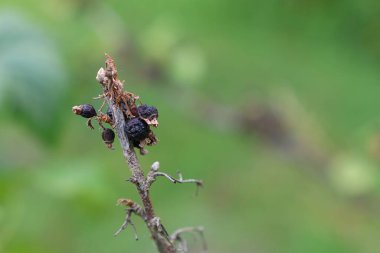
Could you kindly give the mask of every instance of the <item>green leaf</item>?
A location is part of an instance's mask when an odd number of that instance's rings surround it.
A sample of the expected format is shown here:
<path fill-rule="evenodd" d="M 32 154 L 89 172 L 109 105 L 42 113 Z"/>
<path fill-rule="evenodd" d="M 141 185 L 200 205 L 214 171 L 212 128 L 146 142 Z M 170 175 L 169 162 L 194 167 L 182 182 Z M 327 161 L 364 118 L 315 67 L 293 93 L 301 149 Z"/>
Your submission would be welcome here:
<path fill-rule="evenodd" d="M 22 123 L 39 135 L 48 139 L 54 135 L 53 127 L 59 118 L 57 114 L 58 106 L 62 100 L 66 90 L 65 73 L 62 67 L 57 51 L 49 38 L 35 26 L 31 24 L 16 13 L 8 12 L 0 14 L 0 103 L 2 110 L 7 107 L 7 112 L 13 119 Z"/>

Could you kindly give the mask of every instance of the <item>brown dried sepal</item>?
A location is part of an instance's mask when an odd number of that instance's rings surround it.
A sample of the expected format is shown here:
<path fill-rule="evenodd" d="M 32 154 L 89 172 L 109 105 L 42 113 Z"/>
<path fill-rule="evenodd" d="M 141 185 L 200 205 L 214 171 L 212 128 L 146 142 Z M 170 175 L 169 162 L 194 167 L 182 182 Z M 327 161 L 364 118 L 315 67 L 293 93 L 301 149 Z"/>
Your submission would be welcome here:
<path fill-rule="evenodd" d="M 94 128 L 92 124 L 92 118 L 91 118 L 87 120 L 86 124 L 89 128 L 93 130 Z"/>
<path fill-rule="evenodd" d="M 80 106 L 73 106 L 72 109 L 73 113 L 77 115 L 81 115 L 82 111 L 82 107 Z"/>
<path fill-rule="evenodd" d="M 90 104 L 83 104 L 81 105 L 72 107 L 72 111 L 77 115 L 79 115 L 85 118 L 91 118 L 97 116 L 97 114 L 95 108 Z"/>
<path fill-rule="evenodd" d="M 113 125 L 113 121 L 107 114 L 101 113 L 99 117 L 98 115 L 98 121 L 106 123 L 111 125 L 111 126 Z"/>
<path fill-rule="evenodd" d="M 130 207 L 133 207 L 134 203 L 131 199 L 124 199 L 122 198 L 117 200 L 117 205 L 122 205 Z"/>
<path fill-rule="evenodd" d="M 147 145 L 151 146 L 152 145 L 156 145 L 158 141 L 157 138 L 153 132 L 154 131 L 150 131 L 147 139 L 146 140 Z"/>
<path fill-rule="evenodd" d="M 140 97 L 130 92 L 124 91 L 123 92 L 123 93 L 119 95 L 116 99 L 117 103 L 119 107 L 127 118 L 130 119 L 134 117 L 138 117 L 138 112 L 136 104 L 136 101 L 139 100 L 141 104 Z"/>
<path fill-rule="evenodd" d="M 139 145 L 138 147 L 141 155 L 145 155 L 149 153 L 149 151 L 145 149 L 145 147 L 146 145 L 151 146 L 157 144 L 157 139 L 153 132 L 150 130 L 148 137 L 140 141 Z"/>
<path fill-rule="evenodd" d="M 158 127 L 159 123 L 158 122 L 157 117 L 153 117 L 149 119 L 140 117 L 147 123 L 147 124 L 154 127 Z"/>
<path fill-rule="evenodd" d="M 106 62 L 105 60 L 106 66 L 106 73 L 105 73 L 107 77 L 112 78 L 115 80 L 117 80 L 117 68 L 115 64 L 113 59 L 107 54 L 105 54 L 106 56 Z"/>

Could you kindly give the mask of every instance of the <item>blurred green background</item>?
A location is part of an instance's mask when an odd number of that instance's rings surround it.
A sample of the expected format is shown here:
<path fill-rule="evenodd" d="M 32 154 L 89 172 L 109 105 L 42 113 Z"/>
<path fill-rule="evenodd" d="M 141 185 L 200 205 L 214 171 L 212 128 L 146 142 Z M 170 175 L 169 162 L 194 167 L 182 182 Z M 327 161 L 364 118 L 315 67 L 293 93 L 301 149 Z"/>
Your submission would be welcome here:
<path fill-rule="evenodd" d="M 155 131 L 160 141 L 158 145 L 149 148 L 151 154 L 139 158 L 146 172 L 154 161 L 160 161 L 162 170 L 174 175 L 179 169 L 185 177 L 204 179 L 205 186 L 195 198 L 193 185 L 173 185 L 161 179 L 153 186 L 152 195 L 156 211 L 169 231 L 186 226 L 204 225 L 210 252 L 310 253 L 329 252 L 359 253 L 380 252 L 380 98 L 380 2 L 373 0 L 351 1 L 303 0 L 273 1 L 142 0 L 115 1 L 2 0 L 0 4 L 0 238 L 0 252 L 12 253 L 91 252 L 156 252 L 143 222 L 134 217 L 140 239 L 137 243 L 130 228 L 115 238 L 113 234 L 124 220 L 124 208 L 115 206 L 116 200 L 123 197 L 138 200 L 134 187 L 125 181 L 130 175 L 117 142 L 115 151 L 109 151 L 101 141 L 99 128 L 92 131 L 85 126 L 85 120 L 72 114 L 71 106 L 83 103 L 101 104 L 91 99 L 101 92 L 95 78 L 98 69 L 104 65 L 104 52 L 111 54 L 118 65 L 120 78 L 126 80 L 126 89 L 141 96 L 143 102 L 158 106 L 160 126 Z M 200 242 L 196 237 L 189 236 L 190 243 L 196 252 Z"/>

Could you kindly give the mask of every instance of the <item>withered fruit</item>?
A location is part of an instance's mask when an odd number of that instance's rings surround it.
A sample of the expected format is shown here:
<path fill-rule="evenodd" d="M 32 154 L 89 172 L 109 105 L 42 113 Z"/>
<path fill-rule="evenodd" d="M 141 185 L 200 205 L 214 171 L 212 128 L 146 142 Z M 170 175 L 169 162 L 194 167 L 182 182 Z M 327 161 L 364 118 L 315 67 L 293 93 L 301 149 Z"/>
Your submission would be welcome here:
<path fill-rule="evenodd" d="M 133 118 L 126 123 L 125 127 L 125 131 L 128 137 L 134 144 L 137 143 L 137 147 L 139 145 L 140 141 L 141 141 L 148 137 L 150 131 L 149 126 L 145 121 L 139 118 Z"/>
<path fill-rule="evenodd" d="M 158 126 L 158 120 L 157 122 L 158 115 L 158 111 L 156 107 L 143 104 L 145 105 L 142 105 L 138 106 L 138 113 L 141 118 L 149 125 L 156 127 Z"/>
<path fill-rule="evenodd" d="M 108 128 L 105 128 L 102 133 L 102 138 L 104 142 L 107 146 L 107 147 L 111 149 L 115 138 L 115 134 L 113 130 Z"/>
<path fill-rule="evenodd" d="M 85 118 L 91 118 L 98 115 L 97 114 L 96 111 L 92 105 L 88 104 L 85 104 L 81 105 L 72 107 L 72 111 L 76 114 L 81 116 Z"/>
<path fill-rule="evenodd" d="M 129 139 L 132 143 L 132 145 L 140 150 L 140 155 L 144 155 L 148 153 L 148 151 L 144 149 L 144 147 L 147 143 L 148 138 L 151 131 L 148 124 L 142 119 L 138 118 L 134 118 L 126 122 L 125 128 L 125 132 Z"/>

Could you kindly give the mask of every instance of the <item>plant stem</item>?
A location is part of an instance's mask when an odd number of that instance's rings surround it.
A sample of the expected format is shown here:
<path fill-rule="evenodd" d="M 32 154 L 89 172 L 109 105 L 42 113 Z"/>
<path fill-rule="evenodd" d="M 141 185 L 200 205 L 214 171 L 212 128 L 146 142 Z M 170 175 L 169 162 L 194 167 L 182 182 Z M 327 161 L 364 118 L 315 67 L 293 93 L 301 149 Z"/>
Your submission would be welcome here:
<path fill-rule="evenodd" d="M 115 97 L 113 98 L 106 98 L 108 105 L 111 109 L 114 117 L 114 128 L 116 132 L 120 142 L 123 152 L 124 156 L 127 161 L 129 167 L 132 174 L 131 181 L 135 184 L 141 200 L 143 205 L 146 216 L 144 220 L 151 234 L 153 240 L 157 248 L 160 253 L 176 253 L 176 248 L 171 242 L 169 236 L 162 232 L 163 231 L 159 228 L 163 226 L 157 223 L 158 218 L 155 215 L 149 192 L 149 185 L 147 182 L 134 149 L 129 140 L 124 130 L 125 126 L 125 121 L 124 116 L 122 112 L 116 104 Z"/>

